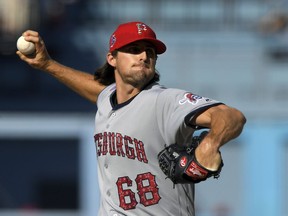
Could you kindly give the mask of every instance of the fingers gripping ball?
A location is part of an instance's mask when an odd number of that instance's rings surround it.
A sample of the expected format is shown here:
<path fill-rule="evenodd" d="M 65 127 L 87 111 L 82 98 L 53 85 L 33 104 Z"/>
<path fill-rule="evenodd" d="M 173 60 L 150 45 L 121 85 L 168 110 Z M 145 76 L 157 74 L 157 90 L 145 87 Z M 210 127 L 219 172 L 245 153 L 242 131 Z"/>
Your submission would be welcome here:
<path fill-rule="evenodd" d="M 224 165 L 222 159 L 220 165 L 216 171 L 212 171 L 207 169 L 200 164 L 197 160 L 195 156 L 195 150 L 205 136 L 206 136 L 207 132 L 205 131 L 198 136 L 194 136 L 192 142 L 189 146 L 181 146 L 177 144 L 173 144 L 168 146 L 161 151 L 158 155 L 159 166 L 166 176 L 171 179 L 174 184 L 181 183 L 198 183 L 205 180 L 210 177 L 219 178 L 221 170 Z"/>
<path fill-rule="evenodd" d="M 31 42 L 25 40 L 25 39 L 22 35 L 17 41 L 17 48 L 22 54 L 26 55 L 30 55 L 34 53 L 35 51 L 35 44 Z"/>

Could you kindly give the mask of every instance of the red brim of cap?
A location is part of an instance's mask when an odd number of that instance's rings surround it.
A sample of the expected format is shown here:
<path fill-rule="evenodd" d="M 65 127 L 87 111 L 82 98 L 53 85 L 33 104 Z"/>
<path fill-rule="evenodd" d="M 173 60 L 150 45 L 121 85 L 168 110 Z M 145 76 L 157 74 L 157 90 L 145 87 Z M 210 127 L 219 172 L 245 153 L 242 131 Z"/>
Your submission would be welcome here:
<path fill-rule="evenodd" d="M 144 40 L 150 42 L 156 49 L 156 53 L 159 54 L 163 54 L 166 50 L 166 45 L 162 42 L 160 40 L 148 38 L 147 39 L 143 38 L 140 40 Z"/>
<path fill-rule="evenodd" d="M 118 49 L 122 47 L 137 41 L 146 41 L 150 43 L 155 47 L 157 55 L 158 54 L 163 54 L 166 50 L 167 49 L 165 44 L 161 41 L 150 37 L 141 37 L 143 38 L 138 38 L 140 39 L 126 41 L 126 44 L 124 41 L 124 43 L 122 42 L 121 46 L 115 46 L 112 48 L 110 48 L 110 52 L 114 50 Z"/>

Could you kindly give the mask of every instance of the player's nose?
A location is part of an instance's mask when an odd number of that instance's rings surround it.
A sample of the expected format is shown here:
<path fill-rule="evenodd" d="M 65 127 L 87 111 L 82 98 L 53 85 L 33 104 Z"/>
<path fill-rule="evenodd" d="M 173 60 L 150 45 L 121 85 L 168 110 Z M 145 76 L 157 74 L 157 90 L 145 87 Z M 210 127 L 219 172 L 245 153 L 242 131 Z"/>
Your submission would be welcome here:
<path fill-rule="evenodd" d="M 147 61 L 148 57 L 147 51 L 145 50 L 142 51 L 142 52 L 138 54 L 138 55 L 140 59 L 140 60 L 145 61 Z"/>

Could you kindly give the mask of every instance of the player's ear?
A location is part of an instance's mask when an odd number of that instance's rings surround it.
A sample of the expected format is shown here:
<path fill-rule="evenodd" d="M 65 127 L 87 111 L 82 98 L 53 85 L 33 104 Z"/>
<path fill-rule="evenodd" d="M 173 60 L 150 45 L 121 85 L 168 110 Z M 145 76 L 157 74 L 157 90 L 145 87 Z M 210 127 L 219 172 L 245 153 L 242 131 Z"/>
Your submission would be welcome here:
<path fill-rule="evenodd" d="M 113 67 L 115 67 L 116 63 L 116 59 L 114 55 L 113 54 L 109 52 L 110 53 L 107 53 L 106 59 L 108 63 L 109 64 Z"/>

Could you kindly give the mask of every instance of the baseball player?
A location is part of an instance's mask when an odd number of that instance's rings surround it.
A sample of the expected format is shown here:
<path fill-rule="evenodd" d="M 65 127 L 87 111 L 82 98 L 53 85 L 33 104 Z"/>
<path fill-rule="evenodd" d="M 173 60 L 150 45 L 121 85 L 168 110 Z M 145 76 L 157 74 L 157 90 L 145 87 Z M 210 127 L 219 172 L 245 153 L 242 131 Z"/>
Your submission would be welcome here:
<path fill-rule="evenodd" d="M 37 32 L 29 30 L 23 33 L 24 38 L 36 44 L 36 54 L 27 57 L 18 51 L 19 57 L 33 67 L 44 71 L 51 75 L 85 98 L 97 104 L 97 111 L 95 121 L 95 132 L 94 137 L 98 163 L 98 174 L 101 197 L 99 216 L 140 216 L 153 215 L 194 216 L 194 187 L 195 183 L 206 179 L 210 173 L 219 172 L 222 166 L 222 159 L 219 148 L 224 144 L 240 135 L 246 120 L 241 112 L 218 101 L 208 98 L 180 89 L 167 88 L 159 84 L 159 75 L 155 68 L 158 55 L 163 54 L 166 50 L 165 44 L 157 38 L 155 33 L 149 26 L 142 22 L 121 23 L 110 37 L 109 46 L 109 51 L 106 56 L 106 63 L 95 72 L 94 76 L 65 66 L 51 59 L 47 52 L 43 41 Z M 180 159 L 179 166 L 186 167 L 180 174 L 174 173 L 174 177 L 180 175 L 188 181 L 184 183 L 171 178 L 159 163 L 159 158 L 164 159 L 159 153 L 172 144 L 179 146 L 187 146 L 191 143 L 194 131 L 207 127 L 207 134 L 193 151 L 193 163 L 190 152 Z M 176 170 L 175 161 L 179 154 L 169 154 L 165 160 L 172 170 Z"/>

